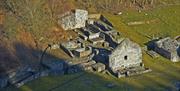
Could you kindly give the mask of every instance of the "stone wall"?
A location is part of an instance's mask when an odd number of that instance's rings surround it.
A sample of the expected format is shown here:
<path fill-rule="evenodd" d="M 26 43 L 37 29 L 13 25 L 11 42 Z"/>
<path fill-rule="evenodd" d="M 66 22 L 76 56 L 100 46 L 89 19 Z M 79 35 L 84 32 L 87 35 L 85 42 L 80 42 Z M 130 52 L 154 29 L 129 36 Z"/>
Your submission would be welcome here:
<path fill-rule="evenodd" d="M 86 21 L 87 19 L 88 21 L 88 11 L 84 10 L 76 9 L 75 12 L 75 19 L 76 23 L 75 28 L 80 28 L 85 27 Z"/>
<path fill-rule="evenodd" d="M 163 49 L 156 46 L 154 50 L 155 51 L 162 56 L 168 59 L 171 59 L 171 53 Z"/>
<path fill-rule="evenodd" d="M 88 18 L 88 12 L 85 10 L 83 10 L 77 9 L 69 13 L 66 13 L 66 15 L 61 16 L 58 22 L 62 27 L 64 30 L 72 30 L 73 29 L 85 27 L 86 21 Z"/>
<path fill-rule="evenodd" d="M 76 50 L 72 51 L 74 52 L 72 53 L 78 57 L 85 57 L 89 56 L 92 52 L 92 51 L 91 47 L 87 47 L 85 48 L 81 48 L 80 51 Z"/>
<path fill-rule="evenodd" d="M 134 43 L 128 39 L 126 39 L 122 41 L 122 44 L 121 42 L 119 46 L 118 44 L 118 46 L 112 53 L 109 58 L 109 65 L 110 69 L 113 69 L 111 70 L 115 71 L 121 68 L 126 68 L 135 66 L 139 66 L 142 62 L 142 52 L 140 46 L 138 44 Z"/>
<path fill-rule="evenodd" d="M 62 45 L 60 45 L 60 48 L 67 54 L 71 57 L 74 57 L 73 53 L 71 52 L 72 51 L 66 48 Z"/>
<path fill-rule="evenodd" d="M 50 70 L 46 70 L 36 73 L 35 74 L 30 76 L 25 79 L 24 79 L 21 81 L 15 84 L 14 85 L 19 88 L 20 87 L 27 83 L 28 82 L 33 81 L 31 80 L 39 79 L 37 78 L 48 76 L 50 72 Z"/>
<path fill-rule="evenodd" d="M 179 62 L 180 60 L 180 55 L 179 57 L 178 52 L 174 52 L 172 53 L 171 54 L 171 61 L 174 62 Z"/>
<path fill-rule="evenodd" d="M 153 44 L 154 48 L 153 50 L 162 56 L 172 61 L 172 62 L 176 62 L 180 61 L 180 59 L 178 53 L 178 46 L 179 46 L 176 40 L 174 40 L 169 37 L 165 38 L 164 38 L 157 41 Z"/>
<path fill-rule="evenodd" d="M 98 38 L 100 34 L 101 33 L 93 33 L 95 34 L 90 34 L 89 36 L 89 40 L 90 39 Z"/>
<path fill-rule="evenodd" d="M 76 22 L 75 21 L 74 14 L 72 14 L 63 18 L 59 21 L 60 24 L 64 30 L 69 30 L 74 29 Z"/>
<path fill-rule="evenodd" d="M 103 22 L 111 27 L 113 27 L 113 25 L 109 20 L 108 22 L 108 18 L 107 20 L 103 15 L 101 15 L 100 20 L 103 21 Z"/>

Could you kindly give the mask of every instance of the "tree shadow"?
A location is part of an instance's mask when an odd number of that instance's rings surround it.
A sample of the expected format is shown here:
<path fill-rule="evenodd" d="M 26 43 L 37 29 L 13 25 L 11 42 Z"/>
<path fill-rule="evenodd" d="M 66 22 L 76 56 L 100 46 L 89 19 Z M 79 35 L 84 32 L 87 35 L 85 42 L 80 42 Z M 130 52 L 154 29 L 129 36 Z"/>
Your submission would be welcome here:
<path fill-rule="evenodd" d="M 14 74 L 18 74 L 18 72 L 25 71 L 29 72 L 28 71 L 26 68 L 27 67 L 31 69 L 31 71 L 36 72 L 38 72 L 42 70 L 50 69 L 51 68 L 45 67 L 46 66 L 42 65 L 41 60 L 43 63 L 48 62 L 55 62 L 55 61 L 59 62 L 63 62 L 65 64 L 63 65 L 67 65 L 66 61 L 65 60 L 54 56 L 49 53 L 50 49 L 48 50 L 39 50 L 29 46 L 21 43 L 19 42 L 14 42 L 13 44 L 12 42 L 11 48 L 10 48 L 4 44 L 0 44 L 0 78 L 5 79 L 9 79 L 10 76 L 14 76 Z M 66 66 L 63 66 L 65 70 L 67 66 Z M 51 65 L 55 65 L 57 64 L 53 64 Z M 1 43 L 3 43 L 2 41 Z M 8 45 L 10 45 L 9 43 Z M 8 86 L 10 86 L 9 84 Z"/>
<path fill-rule="evenodd" d="M 44 57 L 42 61 L 44 62 L 46 61 L 50 61 L 54 60 L 66 62 L 65 60 L 57 57 L 49 53 L 50 49 L 45 52 L 42 50 L 35 49 L 19 42 L 14 42 L 12 45 L 14 50 L 13 51 L 8 49 L 6 46 L 0 46 L 0 53 L 4 55 L 0 55 L 0 60 L 1 58 L 0 65 L 0 72 L 1 72 L 0 76 L 3 76 L 5 73 L 5 76 L 9 75 L 12 72 L 17 71 L 21 69 L 26 66 L 28 66 L 32 68 L 34 70 L 40 70 L 38 69 L 45 66 L 41 65 L 40 64 L 40 60 L 42 56 L 43 52 L 44 54 L 43 58 Z M 81 72 L 77 74 L 80 74 L 69 79 L 65 79 L 65 81 L 55 84 L 54 85 L 47 88 L 46 90 L 48 91 L 52 91 L 56 90 L 61 89 L 65 86 L 72 83 L 73 82 L 77 80 L 79 81 L 80 79 L 86 77 L 85 74 L 86 76 L 91 78 L 91 76 L 93 80 L 94 79 L 97 77 L 97 79 L 101 79 L 102 82 L 98 83 L 99 85 L 102 83 L 101 87 L 102 86 L 106 85 L 104 83 L 112 82 L 106 79 L 102 78 L 100 78 L 102 77 L 97 75 L 92 73 L 92 74 L 87 72 L 81 71 Z M 15 86 L 10 85 L 9 84 L 7 88 L 0 89 L 2 91 L 7 91 L 11 90 L 16 91 L 21 90 L 21 87 L 20 89 L 13 87 Z M 33 80 L 30 82 L 24 85 L 27 86 L 29 86 L 29 83 L 32 84 L 34 83 L 32 82 L 36 82 L 36 80 Z M 65 77 L 70 75 L 68 74 L 63 75 L 65 76 L 59 76 L 61 77 Z M 30 86 L 32 90 L 37 86 L 33 87 Z M 37 81 L 40 79 L 42 79 L 42 78 L 38 78 Z M 40 80 L 39 85 L 40 84 L 42 84 Z M 68 66 L 72 66 L 67 64 L 66 64 Z M 9 67 L 9 69 L 6 68 Z M 66 70 L 68 69 L 67 67 Z M 53 80 L 55 79 L 50 79 Z M 94 81 L 96 81 L 95 79 Z M 81 82 L 80 84 L 82 84 Z M 104 88 L 103 86 L 102 88 Z"/>
<path fill-rule="evenodd" d="M 132 77 L 132 78 L 136 80 L 131 84 L 131 76 L 130 78 L 121 78 L 119 79 L 117 78 L 102 74 L 98 75 L 93 73 L 84 72 L 80 73 L 77 73 L 80 75 L 76 75 L 71 77 L 71 75 L 55 76 L 55 80 L 54 77 L 48 77 L 50 80 L 58 82 L 46 87 L 41 88 L 46 90 L 44 91 L 57 91 L 60 89 L 66 89 L 66 91 L 69 91 L 70 88 L 75 89 L 75 87 L 79 86 L 84 88 L 78 88 L 76 89 L 79 90 L 87 88 L 89 88 L 90 89 L 86 91 L 96 90 L 105 91 L 105 90 L 109 91 L 113 90 L 115 91 L 120 89 L 125 90 L 147 90 L 152 87 L 151 86 L 156 86 L 154 85 L 152 84 L 156 84 L 158 85 L 156 87 L 165 87 L 170 88 L 170 86 L 158 81 L 152 77 L 148 75 L 138 76 L 136 78 Z M 13 52 L 4 46 L 0 46 L 0 71 L 1 75 L 7 73 L 6 71 L 12 70 L 12 69 L 16 70 L 20 67 L 22 67 L 26 65 L 31 66 L 33 69 L 38 70 L 43 65 L 40 65 L 40 58 L 44 51 L 32 48 L 19 42 L 14 42 L 16 43 L 13 43 L 14 52 Z M 37 91 L 42 89 L 37 85 L 40 85 L 47 86 L 43 84 L 48 84 L 52 83 L 48 81 L 46 82 L 42 80 L 45 78 L 39 78 L 41 79 L 34 80 L 31 82 L 25 85 L 34 91 L 35 90 Z M 49 53 L 50 49 L 49 49 L 45 52 L 44 56 L 43 61 L 50 61 L 54 60 L 67 62 L 65 60 L 55 56 Z M 11 86 L 10 87 L 2 89 L 1 91 L 17 91 L 22 90 L 21 88 L 15 90 L 15 88 Z M 170 77 L 171 78 L 178 79 L 177 75 L 171 74 L 167 72 L 162 73 L 165 74 L 168 78 Z M 81 80 L 85 78 L 87 78 L 93 81 L 93 83 L 87 83 L 91 85 L 84 85 L 87 84 L 81 81 Z M 116 84 L 115 88 L 110 88 L 106 87 L 106 83 L 111 83 Z M 135 81 L 137 80 L 141 80 L 141 76 L 142 77 L 148 81 L 143 81 L 146 83 L 145 85 L 142 80 L 142 82 Z M 161 72 L 163 70 L 158 70 L 158 68 L 153 67 L 155 68 L 157 72 Z M 148 83 L 154 83 L 149 85 L 146 84 Z M 155 87 L 151 90 L 156 90 L 156 88 Z M 9 69 L 6 68 L 10 65 Z M 152 65 L 156 65 L 155 63 Z M 83 87 L 85 86 L 87 86 L 88 87 Z M 161 79 L 164 80 L 164 79 L 165 78 Z M 158 76 L 160 75 L 155 75 Z M 135 87 L 138 86 L 140 87 Z"/>
<path fill-rule="evenodd" d="M 154 40 L 149 41 L 146 43 L 143 44 L 146 45 L 148 50 L 154 50 L 155 46 L 155 42 L 159 40 L 158 39 L 154 39 Z"/>
<path fill-rule="evenodd" d="M 13 52 L 10 48 L 7 48 L 7 46 L 5 42 L 1 41 L 0 48 L 0 76 L 5 76 L 9 73 L 15 70 L 17 69 L 15 68 L 18 68 L 21 64 L 17 57 L 16 58 L 16 54 L 15 56 Z"/>

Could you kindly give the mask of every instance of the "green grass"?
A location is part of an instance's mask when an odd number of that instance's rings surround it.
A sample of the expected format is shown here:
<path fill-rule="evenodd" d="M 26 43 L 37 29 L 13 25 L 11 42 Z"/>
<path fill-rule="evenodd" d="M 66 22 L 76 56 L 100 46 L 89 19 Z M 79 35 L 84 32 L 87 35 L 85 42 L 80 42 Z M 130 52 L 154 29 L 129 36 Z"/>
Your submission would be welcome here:
<path fill-rule="evenodd" d="M 52 76 L 41 78 L 37 80 L 31 82 L 18 89 L 14 89 L 12 86 L 4 91 L 47 91 L 55 87 L 59 87 L 53 90 L 54 91 L 122 91 L 158 91 L 164 91 L 168 89 L 171 90 L 175 90 L 174 83 L 176 81 L 180 81 L 180 63 L 173 63 L 166 59 L 162 57 L 157 58 L 153 59 L 145 53 L 143 53 L 143 61 L 145 64 L 145 66 L 151 68 L 153 71 L 149 73 L 139 75 L 125 78 L 119 78 L 121 79 L 116 78 L 113 76 L 105 74 L 93 73 L 81 73 L 70 75 L 58 76 L 54 77 Z M 109 15 L 111 14 L 105 14 L 109 19 L 115 26 L 115 28 L 123 34 L 123 36 L 128 37 L 132 40 L 138 43 L 142 46 L 149 40 L 146 36 L 158 35 L 162 36 L 166 36 L 168 35 L 172 37 L 176 36 L 180 34 L 180 16 L 180 6 L 171 6 L 167 7 L 160 7 L 160 8 L 149 11 L 143 11 L 139 13 L 135 11 L 129 11 L 123 12 L 123 15 L 119 16 Z M 133 21 L 139 21 L 150 20 L 152 19 L 156 19 L 160 20 L 156 23 L 132 26 L 128 26 L 127 23 Z M 108 83 L 112 83 L 116 84 L 116 87 L 112 88 L 107 88 L 105 85 Z M 89 83 L 85 83 L 87 82 L 85 80 L 91 81 Z M 147 13 L 149 15 L 144 15 Z"/>
<path fill-rule="evenodd" d="M 177 36 L 180 32 L 180 27 L 179 29 L 180 23 L 179 25 L 180 19 L 180 17 L 177 16 L 180 16 L 180 6 L 171 6 L 169 7 L 160 7 L 157 9 L 151 10 L 153 11 L 148 11 L 139 13 L 134 11 L 130 11 L 125 14 L 119 17 L 123 20 L 124 24 L 125 23 L 133 21 L 139 21 L 150 20 L 157 19 L 158 21 L 156 23 L 140 25 L 131 27 L 133 31 L 139 32 L 143 34 L 144 33 L 152 36 L 154 34 L 160 33 L 163 37 L 163 35 L 167 35 L 167 34 L 172 37 Z M 146 14 L 148 15 L 145 15 Z"/>
<path fill-rule="evenodd" d="M 180 34 L 180 17 L 177 16 L 180 16 L 180 6 L 178 5 L 175 6 L 161 7 L 159 7 L 159 8 L 147 11 L 143 11 L 140 13 L 136 11 L 131 10 L 123 12 L 123 14 L 119 16 L 115 16 L 108 14 L 105 15 L 114 23 L 114 24 L 117 29 L 118 30 L 133 40 L 138 43 L 142 46 L 142 45 L 150 39 L 148 37 L 156 36 L 162 37 L 169 36 L 173 38 L 174 37 Z M 155 20 L 157 21 L 152 23 L 139 25 L 127 26 L 128 21 L 129 22 L 140 21 L 149 21 L 151 20 Z"/>

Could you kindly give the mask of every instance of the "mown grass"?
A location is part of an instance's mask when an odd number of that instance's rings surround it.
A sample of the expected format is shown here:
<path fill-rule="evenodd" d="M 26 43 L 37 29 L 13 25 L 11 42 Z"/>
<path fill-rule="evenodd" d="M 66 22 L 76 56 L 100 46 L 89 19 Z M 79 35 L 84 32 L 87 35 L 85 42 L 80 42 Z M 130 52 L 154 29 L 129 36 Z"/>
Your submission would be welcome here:
<path fill-rule="evenodd" d="M 180 63 L 173 63 L 166 59 L 162 57 L 159 57 L 154 59 L 149 56 L 145 53 L 143 53 L 143 61 L 145 64 L 145 66 L 151 68 L 153 71 L 149 73 L 144 74 L 125 78 L 122 78 L 118 79 L 111 75 L 95 73 L 80 73 L 71 75 L 67 75 L 54 77 L 52 76 L 41 78 L 37 80 L 31 82 L 18 89 L 14 89 L 12 86 L 4 91 L 48 91 L 53 88 L 55 88 L 55 89 L 51 91 L 122 91 L 156 91 L 175 90 L 175 86 L 174 85 L 176 81 L 180 81 Z M 123 15 L 119 16 L 109 15 L 111 14 L 105 14 L 108 18 L 114 25 L 117 30 L 121 32 L 123 36 L 128 37 L 132 40 L 138 43 L 142 46 L 146 46 L 143 44 L 147 42 L 150 40 L 146 36 L 158 35 L 163 36 L 167 36 L 167 34 L 172 37 L 176 36 L 180 34 L 180 17 L 178 17 L 180 14 L 180 6 L 170 6 L 168 7 L 160 7 L 160 8 L 149 11 L 143 11 L 139 13 L 135 11 L 129 11 L 123 12 Z M 127 23 L 133 21 L 139 21 L 150 20 L 152 19 L 156 19 L 160 20 L 156 23 L 132 26 L 128 26 Z M 116 86 L 113 88 L 107 88 L 105 85 L 109 83 L 114 83 Z"/>

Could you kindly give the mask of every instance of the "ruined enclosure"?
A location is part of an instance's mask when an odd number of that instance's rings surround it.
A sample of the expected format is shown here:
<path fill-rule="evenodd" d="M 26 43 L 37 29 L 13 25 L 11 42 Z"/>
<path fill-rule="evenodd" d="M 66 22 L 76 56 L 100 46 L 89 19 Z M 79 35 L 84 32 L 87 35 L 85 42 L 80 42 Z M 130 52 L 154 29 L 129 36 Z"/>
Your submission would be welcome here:
<path fill-rule="evenodd" d="M 64 30 L 70 30 L 78 28 L 81 28 L 85 26 L 86 21 L 88 18 L 88 12 L 84 10 L 76 9 L 77 10 L 73 10 L 69 12 L 67 12 L 64 14 L 58 17 L 60 18 L 59 23 L 62 27 Z"/>
<path fill-rule="evenodd" d="M 89 14 L 87 20 L 84 19 L 84 20 L 80 22 L 86 22 L 86 25 L 80 28 L 75 28 L 75 32 L 79 35 L 78 38 L 73 40 L 66 43 L 62 43 L 61 45 L 63 50 L 73 58 L 75 57 L 79 58 L 84 57 L 88 58 L 86 62 L 90 62 L 93 60 L 97 62 L 97 64 L 95 65 L 79 67 L 81 68 L 89 70 L 93 70 L 100 72 L 106 68 L 110 70 L 110 72 L 118 77 L 127 76 L 144 73 L 151 71 L 151 70 L 144 67 L 142 61 L 142 53 L 141 49 L 139 45 L 126 38 L 121 37 L 121 33 L 116 31 L 110 21 L 100 14 Z M 88 47 L 91 51 L 86 50 Z M 103 66 L 102 64 L 106 65 L 106 67 Z M 67 24 L 70 21 L 66 21 Z M 89 54 L 92 54 L 90 58 Z M 78 42 L 73 42 L 76 41 Z"/>
<path fill-rule="evenodd" d="M 80 48 L 73 51 L 73 54 L 77 56 L 78 57 L 84 57 L 89 56 L 92 52 L 92 51 L 91 47 L 87 47 L 85 48 Z"/>
<path fill-rule="evenodd" d="M 150 46 L 149 45 L 150 48 L 148 49 L 151 49 L 155 51 L 155 52 L 168 59 L 172 61 L 173 62 L 179 62 L 180 61 L 179 50 L 180 44 L 179 46 L 178 41 L 169 37 L 167 37 L 162 39 L 156 40 L 154 41 L 149 44 Z"/>
<path fill-rule="evenodd" d="M 119 78 L 125 76 L 130 76 L 145 73 L 151 70 L 145 68 L 142 62 L 142 52 L 140 46 L 132 41 L 126 38 L 122 37 L 121 33 L 116 31 L 110 21 L 102 15 L 88 15 L 88 11 L 84 10 L 77 9 L 66 13 L 60 16 L 58 23 L 65 30 L 72 31 L 77 34 L 77 38 L 71 38 L 68 40 L 59 44 L 48 45 L 43 52 L 41 51 L 34 52 L 34 49 L 26 49 L 32 52 L 32 56 L 36 58 L 37 61 L 31 62 L 32 58 L 28 56 L 24 56 L 20 59 L 28 62 L 23 62 L 26 66 L 22 65 L 14 71 L 7 75 L 10 77 L 0 79 L 1 87 L 7 86 L 7 82 L 16 87 L 21 87 L 26 83 L 41 77 L 52 75 L 56 75 L 71 74 L 76 73 L 82 71 L 88 71 L 106 73 L 107 71 Z M 53 50 L 61 48 L 64 52 L 70 56 L 66 59 L 61 59 L 46 53 L 47 50 L 52 47 Z M 14 46 L 21 53 L 16 56 L 24 55 L 22 53 L 28 53 L 23 51 L 26 47 L 19 44 Z M 46 57 L 46 59 L 42 58 Z M 28 60 L 25 59 L 28 58 Z"/>

